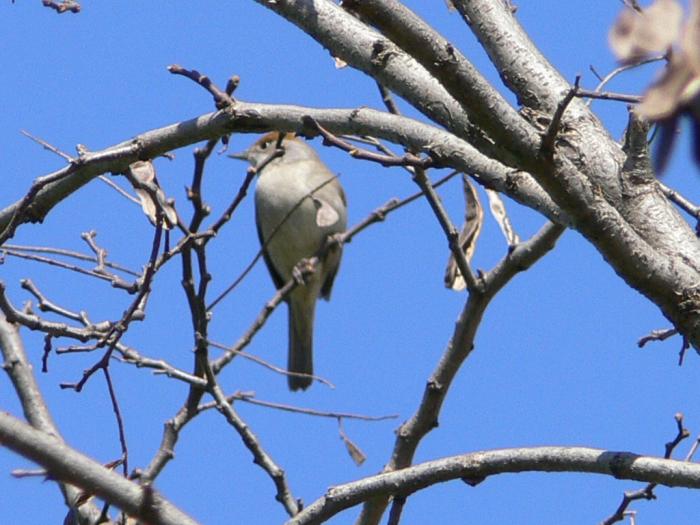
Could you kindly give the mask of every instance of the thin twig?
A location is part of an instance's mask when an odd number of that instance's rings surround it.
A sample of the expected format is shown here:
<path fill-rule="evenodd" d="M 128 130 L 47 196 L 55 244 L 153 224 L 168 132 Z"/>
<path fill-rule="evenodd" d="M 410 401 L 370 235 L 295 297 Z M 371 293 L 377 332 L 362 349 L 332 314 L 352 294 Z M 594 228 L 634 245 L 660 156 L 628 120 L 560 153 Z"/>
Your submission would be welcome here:
<path fill-rule="evenodd" d="M 77 1 L 73 0 L 62 0 L 58 1 L 50 0 L 42 0 L 42 4 L 46 7 L 54 10 L 58 14 L 62 14 L 68 12 L 75 13 L 79 13 L 81 9 L 80 5 Z"/>
<path fill-rule="evenodd" d="M 581 77 L 577 74 L 574 84 L 564 97 L 558 104 L 556 109 L 552 117 L 547 130 L 542 138 L 540 149 L 545 156 L 549 159 L 553 157 L 555 149 L 555 141 L 560 132 L 561 121 L 568 106 L 579 91 L 579 86 Z"/>
<path fill-rule="evenodd" d="M 305 128 L 308 128 L 311 132 L 320 134 L 323 138 L 324 145 L 331 145 L 349 153 L 354 158 L 375 162 L 385 167 L 400 166 L 405 166 L 418 167 L 426 169 L 434 165 L 434 160 L 430 157 L 420 157 L 408 152 L 402 156 L 381 154 L 359 148 L 343 140 L 339 137 L 333 134 L 322 126 L 312 117 L 307 116 L 302 119 Z"/>
<path fill-rule="evenodd" d="M 642 499 L 651 500 L 656 498 L 654 491 L 658 483 L 651 482 L 639 490 L 625 492 L 622 500 L 615 512 L 601 523 L 601 525 L 610 525 L 624 519 L 628 510 L 629 505 L 634 501 Z M 677 428 L 677 432 L 673 440 L 665 444 L 665 448 L 664 459 L 670 459 L 674 450 L 680 442 L 690 436 L 689 432 L 683 425 L 683 414 L 677 413 L 674 417 Z"/>
<path fill-rule="evenodd" d="M 61 150 L 40 138 L 33 135 L 25 130 L 20 130 L 20 133 L 31 140 L 41 145 L 45 149 L 59 156 L 68 162 L 72 162 L 74 158 Z"/>
<path fill-rule="evenodd" d="M 381 96 L 382 101 L 389 112 L 396 115 L 401 115 L 400 111 L 392 96 L 391 92 L 382 84 L 377 80 L 376 84 Z"/>
<path fill-rule="evenodd" d="M 579 89 L 573 96 L 580 98 L 597 99 L 624 102 L 632 104 L 638 104 L 644 97 L 637 95 L 632 95 L 620 93 L 591 91 L 583 89 Z"/>
<path fill-rule="evenodd" d="M 464 278 L 470 294 L 475 293 L 480 293 L 482 290 L 482 283 L 477 278 L 473 272 L 464 252 L 461 248 L 459 241 L 459 232 L 450 219 L 448 214 L 435 190 L 427 176 L 424 169 L 414 167 L 415 172 L 414 181 L 421 188 L 441 227 L 447 238 L 449 247 L 461 274 Z"/>
<path fill-rule="evenodd" d="M 677 329 L 661 329 L 653 331 L 649 334 L 639 339 L 637 343 L 638 347 L 642 348 L 648 343 L 652 341 L 663 341 L 679 333 Z"/>
<path fill-rule="evenodd" d="M 97 178 L 106 184 L 122 196 L 134 203 L 140 205 L 139 199 L 135 197 L 122 188 L 108 177 L 104 175 L 101 175 Z"/>
<path fill-rule="evenodd" d="M 106 382 L 113 410 L 117 424 L 119 439 L 122 455 L 122 465 L 124 477 L 128 477 L 129 473 L 128 466 L 128 450 L 123 419 L 114 387 L 108 367 L 103 367 L 102 369 Z"/>
<path fill-rule="evenodd" d="M 311 197 L 321 189 L 338 177 L 337 175 L 325 180 L 310 191 L 295 204 L 272 230 L 257 253 L 252 260 L 235 280 L 208 305 L 206 309 L 208 313 L 238 286 L 247 275 L 262 256 L 265 251 L 278 232 L 291 216 L 307 199 Z"/>
<path fill-rule="evenodd" d="M 348 419 L 374 422 L 399 418 L 397 414 L 378 416 L 372 416 L 353 413 L 339 412 L 330 412 L 278 403 L 261 400 L 254 398 L 254 393 L 244 392 L 238 392 L 226 397 L 229 402 L 239 401 L 268 408 L 289 412 L 317 417 L 336 419 Z M 199 405 L 199 410 L 206 410 L 217 407 L 216 402 Z"/>
<path fill-rule="evenodd" d="M 21 287 L 33 295 L 37 300 L 40 311 L 45 312 L 52 312 L 56 314 L 81 323 L 86 326 L 90 324 L 87 320 L 85 312 L 73 312 L 65 308 L 59 306 L 49 300 L 43 295 L 35 284 L 29 279 L 22 279 L 20 282 Z"/>
<path fill-rule="evenodd" d="M 151 253 L 138 294 L 120 320 L 111 327 L 98 344 L 100 346 L 108 345 L 106 352 L 98 362 L 84 372 L 82 378 L 76 383 L 61 383 L 60 388 L 69 388 L 80 392 L 88 380 L 97 370 L 108 367 L 110 359 L 118 342 L 128 328 L 132 320 L 136 317 L 137 311 L 142 311 L 147 297 L 150 292 L 152 280 L 155 274 L 157 258 L 161 243 L 162 233 L 163 214 L 162 210 L 158 209 L 158 226 L 155 230 Z"/>
<path fill-rule="evenodd" d="M 670 188 L 661 182 L 656 181 L 666 197 L 677 205 L 696 220 L 700 220 L 700 207 L 694 204 L 677 191 Z"/>
<path fill-rule="evenodd" d="M 194 70 L 188 70 L 174 63 L 167 68 L 170 73 L 183 76 L 192 80 L 204 88 L 213 96 L 216 107 L 219 109 L 233 105 L 235 101 L 228 92 L 219 88 L 213 83 L 209 77 Z M 229 80 L 229 86 L 231 86 L 231 82 Z"/>
<path fill-rule="evenodd" d="M 101 273 L 95 270 L 88 270 L 75 265 L 54 259 L 13 250 L 3 246 L 0 249 L 0 253 L 7 255 L 57 267 L 92 277 L 109 282 L 112 287 L 122 289 L 131 294 L 135 293 L 137 287 L 136 283 L 130 283 L 113 274 L 109 274 Z"/>
<path fill-rule="evenodd" d="M 287 376 L 309 377 L 313 380 L 324 384 L 333 390 L 336 386 L 326 379 L 316 375 L 292 372 L 272 364 L 258 357 L 243 351 L 209 340 L 207 342 L 209 345 L 237 355 L 243 358 L 251 361 L 277 373 Z"/>
<path fill-rule="evenodd" d="M 590 67 L 591 71 L 601 80 L 592 93 L 595 94 L 600 94 L 605 86 L 618 75 L 624 72 L 647 64 L 666 59 L 665 55 L 658 55 L 651 57 L 645 58 L 633 63 L 622 65 L 614 69 L 604 77 L 601 77 L 591 65 Z M 591 99 L 588 104 L 595 98 L 611 99 L 607 97 L 600 97 L 589 95 Z M 620 99 L 612 98 L 614 100 L 618 100 Z M 579 95 L 585 97 L 587 95 Z"/>
<path fill-rule="evenodd" d="M 17 252 L 44 253 L 72 258 L 97 263 L 98 261 L 96 257 L 73 251 L 59 248 L 35 246 L 8 244 L 3 244 L 2 249 Z M 108 267 L 130 275 L 136 277 L 140 277 L 142 274 L 115 263 L 106 261 L 103 263 Z"/>

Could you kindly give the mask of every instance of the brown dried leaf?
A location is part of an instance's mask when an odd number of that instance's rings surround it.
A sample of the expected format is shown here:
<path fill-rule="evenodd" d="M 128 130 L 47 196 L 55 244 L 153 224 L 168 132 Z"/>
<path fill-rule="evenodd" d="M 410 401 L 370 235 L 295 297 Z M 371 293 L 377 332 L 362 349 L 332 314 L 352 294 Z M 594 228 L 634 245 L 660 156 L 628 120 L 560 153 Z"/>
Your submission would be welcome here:
<path fill-rule="evenodd" d="M 363 464 L 366 460 L 366 456 L 358 446 L 352 442 L 343 429 L 341 419 L 338 419 L 339 427 L 339 433 L 340 437 L 344 444 L 350 456 L 356 465 L 359 466 Z"/>
<path fill-rule="evenodd" d="M 347 67 L 349 65 L 345 61 L 337 57 L 333 56 L 334 64 L 336 69 L 342 69 Z"/>
<path fill-rule="evenodd" d="M 474 253 L 477 240 L 480 234 L 483 223 L 483 209 L 474 186 L 470 182 L 467 175 L 463 174 L 462 177 L 465 202 L 465 222 L 460 233 L 458 241 L 461 249 L 464 251 L 467 261 L 470 261 Z M 450 255 L 447 265 L 444 280 L 446 287 L 457 291 L 465 290 L 467 284 L 459 271 L 453 255 Z"/>
<path fill-rule="evenodd" d="M 357 466 L 361 465 L 366 461 L 366 456 L 357 445 L 356 445 L 350 440 L 346 438 L 343 438 L 343 441 L 349 454 Z"/>
<path fill-rule="evenodd" d="M 504 203 L 497 192 L 486 188 L 486 192 L 489 200 L 490 210 L 492 214 L 499 226 L 509 246 L 516 246 L 520 241 L 519 235 L 515 232 L 507 214 Z"/>
<path fill-rule="evenodd" d="M 163 217 L 163 228 L 168 230 L 177 224 L 177 214 L 172 204 L 166 198 L 164 193 L 158 183 L 154 166 L 151 161 L 138 161 L 131 164 L 126 174 L 128 178 L 135 190 L 140 200 L 143 211 L 153 225 L 157 225 L 158 208 L 162 211 Z"/>
<path fill-rule="evenodd" d="M 651 121 L 659 121 L 668 119 L 683 108 L 687 103 L 694 99 L 700 90 L 700 1 L 692 0 L 689 18 L 685 26 L 679 48 L 671 55 L 669 62 L 659 79 L 654 82 L 645 95 L 643 101 L 636 110 L 638 114 Z"/>
<path fill-rule="evenodd" d="M 690 6 L 690 13 L 684 29 L 684 33 L 681 42 L 681 49 L 688 59 L 689 65 L 696 74 L 700 74 L 700 0 L 692 0 Z"/>
<path fill-rule="evenodd" d="M 618 59 L 624 62 L 634 62 L 652 53 L 666 52 L 674 42 L 679 37 L 683 15 L 683 10 L 680 4 L 675 0 L 657 0 L 641 13 L 627 7 L 619 16 L 609 34 L 609 42 L 612 49 Z"/>
<path fill-rule="evenodd" d="M 684 56 L 679 54 L 674 54 L 671 58 L 661 77 L 648 89 L 642 101 L 635 110 L 640 116 L 652 121 L 662 120 L 671 116 L 685 100 L 686 93 L 694 74 Z"/>

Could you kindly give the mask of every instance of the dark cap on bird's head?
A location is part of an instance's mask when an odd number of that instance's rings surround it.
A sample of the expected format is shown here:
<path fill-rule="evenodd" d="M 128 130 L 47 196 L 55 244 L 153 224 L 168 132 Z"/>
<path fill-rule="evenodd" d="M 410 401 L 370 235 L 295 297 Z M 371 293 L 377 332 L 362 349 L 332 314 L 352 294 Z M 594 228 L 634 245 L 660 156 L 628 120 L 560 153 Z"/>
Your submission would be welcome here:
<path fill-rule="evenodd" d="M 251 153 L 255 151 L 263 151 L 268 149 L 272 145 L 276 145 L 288 140 L 293 140 L 297 136 L 293 133 L 289 132 L 272 131 L 262 136 L 247 149 L 241 152 L 231 154 L 227 155 L 231 158 L 240 160 L 251 161 Z"/>
<path fill-rule="evenodd" d="M 246 150 L 240 153 L 230 154 L 229 157 L 247 161 L 254 167 L 263 166 L 270 164 L 278 165 L 282 162 L 287 163 L 308 160 L 309 158 L 318 159 L 315 150 L 304 141 L 298 139 L 294 133 L 286 132 L 274 131 L 264 135 L 255 142 Z"/>

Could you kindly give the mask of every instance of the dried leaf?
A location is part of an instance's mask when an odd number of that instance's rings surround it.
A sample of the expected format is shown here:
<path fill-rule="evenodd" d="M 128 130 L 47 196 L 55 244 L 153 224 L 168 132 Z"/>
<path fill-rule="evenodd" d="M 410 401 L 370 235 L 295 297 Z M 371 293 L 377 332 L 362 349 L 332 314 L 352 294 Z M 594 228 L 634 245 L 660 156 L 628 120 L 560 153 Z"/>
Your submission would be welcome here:
<path fill-rule="evenodd" d="M 510 247 L 517 245 L 521 240 L 515 231 L 510 221 L 506 211 L 504 203 L 497 192 L 486 188 L 486 192 L 489 200 L 490 210 L 501 230 L 507 242 Z"/>
<path fill-rule="evenodd" d="M 682 36 L 670 55 L 668 63 L 661 75 L 648 89 L 642 101 L 635 110 L 638 115 L 650 121 L 656 122 L 659 130 L 655 148 L 654 162 L 656 173 L 660 175 L 668 162 L 676 139 L 678 122 L 681 116 L 688 115 L 692 118 L 693 124 L 696 158 L 700 155 L 700 141 L 697 122 L 700 117 L 700 103 L 698 95 L 700 91 L 700 0 L 691 0 L 689 17 L 684 27 Z M 645 12 L 645 17 L 653 8 L 657 9 L 658 22 L 664 18 L 659 14 L 662 10 L 668 18 L 664 23 L 675 24 L 675 18 L 680 7 L 672 0 L 666 0 L 663 4 L 659 0 Z M 675 30 L 668 29 L 667 37 Z M 642 39 L 650 35 L 643 35 L 637 37 Z"/>
<path fill-rule="evenodd" d="M 480 234 L 483 223 L 483 209 L 479 200 L 478 195 L 474 187 L 469 181 L 467 175 L 463 174 L 462 177 L 465 202 L 465 223 L 463 226 L 458 239 L 459 245 L 465 254 L 467 261 L 470 261 L 475 250 L 477 240 Z M 445 287 L 458 291 L 466 289 L 466 283 L 459 270 L 453 255 L 450 255 L 447 266 L 444 279 Z"/>
<path fill-rule="evenodd" d="M 169 230 L 177 224 L 177 214 L 171 202 L 167 200 L 164 193 L 158 183 L 154 166 L 151 161 L 138 161 L 131 164 L 126 174 L 128 178 L 135 190 L 140 200 L 143 211 L 153 225 L 157 225 L 158 208 L 162 211 L 163 219 L 163 228 Z"/>
<path fill-rule="evenodd" d="M 648 120 L 655 121 L 666 119 L 676 112 L 685 97 L 686 90 L 693 77 L 693 73 L 683 55 L 674 54 L 664 70 L 662 75 L 647 91 L 642 102 L 634 109 L 638 114 Z"/>
<path fill-rule="evenodd" d="M 619 60 L 627 63 L 634 62 L 652 53 L 666 52 L 679 37 L 683 15 L 683 7 L 675 0 L 656 0 L 653 4 L 640 13 L 628 7 L 621 13 L 609 34 L 609 44 Z"/>
<path fill-rule="evenodd" d="M 349 64 L 343 60 L 335 56 L 331 58 L 333 58 L 336 69 L 341 69 L 345 68 Z"/>
<path fill-rule="evenodd" d="M 690 13 L 684 29 L 684 33 L 681 42 L 681 48 L 687 57 L 689 62 L 689 66 L 697 75 L 700 74 L 700 0 L 692 0 L 690 6 Z"/>
<path fill-rule="evenodd" d="M 345 437 L 344 436 L 343 441 L 349 454 L 357 466 L 361 465 L 366 461 L 366 456 L 357 445 L 356 445 L 350 440 Z"/>
<path fill-rule="evenodd" d="M 344 444 L 350 456 L 356 465 L 359 466 L 363 464 L 366 459 L 366 455 L 362 451 L 357 445 L 353 443 L 344 431 L 342 425 L 342 421 L 339 417 L 338 421 L 339 425 L 339 433 L 340 437 Z"/>

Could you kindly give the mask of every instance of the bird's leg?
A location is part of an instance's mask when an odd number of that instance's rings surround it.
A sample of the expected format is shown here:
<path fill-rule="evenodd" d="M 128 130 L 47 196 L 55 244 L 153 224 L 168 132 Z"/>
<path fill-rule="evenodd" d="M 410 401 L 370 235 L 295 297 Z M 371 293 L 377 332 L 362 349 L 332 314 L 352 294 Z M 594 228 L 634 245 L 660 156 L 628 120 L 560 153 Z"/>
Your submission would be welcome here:
<path fill-rule="evenodd" d="M 306 285 L 306 277 L 312 274 L 316 271 L 318 262 L 318 258 L 314 257 L 312 258 L 305 258 L 299 261 L 295 266 L 292 271 L 292 276 L 295 281 L 300 285 Z"/>

